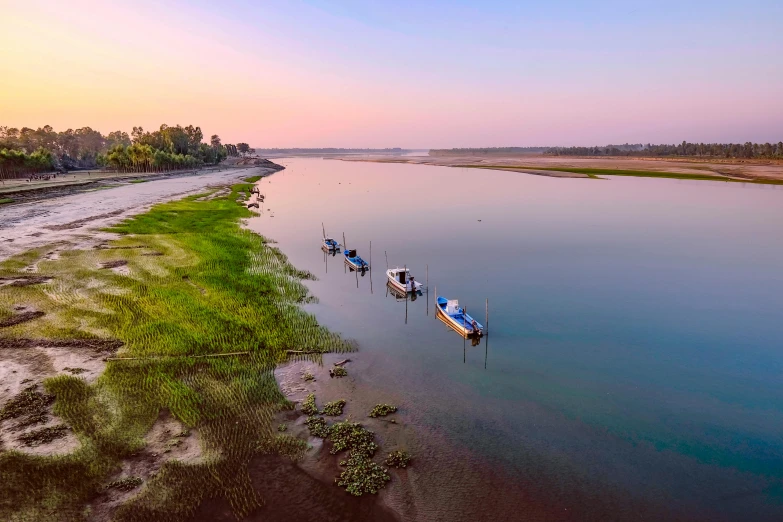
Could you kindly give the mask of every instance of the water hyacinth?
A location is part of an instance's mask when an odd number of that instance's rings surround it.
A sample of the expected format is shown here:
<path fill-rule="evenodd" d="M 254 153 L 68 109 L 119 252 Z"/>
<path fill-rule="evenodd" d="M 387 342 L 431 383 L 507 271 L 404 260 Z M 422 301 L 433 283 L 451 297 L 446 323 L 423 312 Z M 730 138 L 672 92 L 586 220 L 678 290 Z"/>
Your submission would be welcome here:
<path fill-rule="evenodd" d="M 338 416 L 342 415 L 344 406 L 345 406 L 346 402 L 344 399 L 340 399 L 340 400 L 329 402 L 325 404 L 321 412 L 322 414 L 330 416 Z"/>
<path fill-rule="evenodd" d="M 315 395 L 310 393 L 302 403 L 301 408 L 302 412 L 309 416 L 316 415 L 319 411 L 316 405 L 315 400 Z"/>
<path fill-rule="evenodd" d="M 369 415 L 371 417 L 376 418 L 374 417 L 384 416 L 388 415 L 397 411 L 397 407 L 387 404 L 379 404 L 374 406 Z"/>
<path fill-rule="evenodd" d="M 412 459 L 411 455 L 407 451 L 401 450 L 397 450 L 389 453 L 385 461 L 385 463 L 387 466 L 399 468 L 405 468 L 409 464 Z"/>

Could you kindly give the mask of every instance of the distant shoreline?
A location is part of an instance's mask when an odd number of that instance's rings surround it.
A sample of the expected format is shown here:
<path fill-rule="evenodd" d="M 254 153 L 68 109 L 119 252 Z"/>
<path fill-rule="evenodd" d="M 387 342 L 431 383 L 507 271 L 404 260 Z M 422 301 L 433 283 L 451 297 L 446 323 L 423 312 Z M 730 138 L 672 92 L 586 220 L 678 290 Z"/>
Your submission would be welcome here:
<path fill-rule="evenodd" d="M 783 163 L 773 160 L 742 160 L 720 161 L 698 160 L 694 158 L 678 159 L 632 157 L 598 157 L 554 156 L 538 154 L 490 154 L 410 156 L 405 157 L 391 156 L 380 156 L 359 158 L 344 156 L 327 159 L 389 163 L 400 163 L 510 171 L 554 177 L 599 179 L 603 176 L 625 176 L 760 184 L 783 185 Z"/>

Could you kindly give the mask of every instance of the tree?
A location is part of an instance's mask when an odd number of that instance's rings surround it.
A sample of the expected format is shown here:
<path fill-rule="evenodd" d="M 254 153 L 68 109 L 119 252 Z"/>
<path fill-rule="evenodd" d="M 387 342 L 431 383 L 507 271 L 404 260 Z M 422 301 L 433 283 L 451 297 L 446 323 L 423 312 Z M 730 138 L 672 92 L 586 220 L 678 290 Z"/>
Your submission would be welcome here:
<path fill-rule="evenodd" d="M 212 147 L 219 148 L 221 145 L 221 140 L 218 134 L 212 135 L 210 141 Z"/>
<path fill-rule="evenodd" d="M 250 148 L 248 144 L 246 143 L 239 143 L 236 145 L 237 151 L 243 155 L 244 155 L 249 152 Z"/>

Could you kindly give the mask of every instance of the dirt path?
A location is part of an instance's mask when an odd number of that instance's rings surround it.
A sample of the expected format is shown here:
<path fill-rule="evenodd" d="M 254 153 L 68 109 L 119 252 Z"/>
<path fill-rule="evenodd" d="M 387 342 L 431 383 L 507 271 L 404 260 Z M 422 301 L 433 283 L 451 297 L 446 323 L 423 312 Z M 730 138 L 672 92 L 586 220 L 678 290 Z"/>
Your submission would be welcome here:
<path fill-rule="evenodd" d="M 274 172 L 272 168 L 253 167 L 245 169 L 234 169 L 194 176 L 155 180 L 143 183 L 133 183 L 91 192 L 85 192 L 28 203 L 0 207 L 0 260 L 32 248 L 59 243 L 70 244 L 72 248 L 89 248 L 112 236 L 96 230 L 122 220 L 131 215 L 140 213 L 154 204 L 170 200 L 200 191 L 210 186 L 222 185 L 251 176 L 268 174 Z"/>

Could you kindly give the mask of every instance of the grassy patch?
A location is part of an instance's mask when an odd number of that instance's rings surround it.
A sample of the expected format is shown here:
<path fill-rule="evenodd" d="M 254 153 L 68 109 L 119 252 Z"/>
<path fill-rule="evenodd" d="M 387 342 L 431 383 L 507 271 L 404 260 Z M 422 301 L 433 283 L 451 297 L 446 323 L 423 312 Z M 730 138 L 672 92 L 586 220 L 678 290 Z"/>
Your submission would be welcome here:
<path fill-rule="evenodd" d="M 205 457 L 201 464 L 168 461 L 136 496 L 115 513 L 118 522 L 165 519 L 171 522 L 188 520 L 203 499 L 222 497 L 238 519 L 263 504 L 262 492 L 253 491 L 247 464 L 260 452 L 276 451 L 291 455 L 302 453 L 302 443 L 278 436 L 274 413 L 291 405 L 279 391 L 272 371 L 289 349 L 316 353 L 307 357 L 319 362 L 319 352 L 352 350 L 352 346 L 325 329 L 298 306 L 309 298 L 301 279 L 303 273 L 292 267 L 285 256 L 261 237 L 240 228 L 239 220 L 252 214 L 238 202 L 240 192 L 249 193 L 251 185 L 239 183 L 225 195 L 197 201 L 203 194 L 164 204 L 108 230 L 124 235 L 108 248 L 90 251 L 63 251 L 57 260 L 43 259 L 48 249 L 33 250 L 0 263 L 0 276 L 20 275 L 24 267 L 36 262 L 40 274 L 53 278 L 52 284 L 0 288 L 0 303 L 28 303 L 45 316 L 4 328 L 3 335 L 22 342 L 29 337 L 70 340 L 119 339 L 123 344 L 119 356 L 134 359 L 112 361 L 92 385 L 75 375 L 62 374 L 44 381 L 45 394 L 55 396 L 54 413 L 78 436 L 82 447 L 70 455 L 47 458 L 0 451 L 0 520 L 86 520 L 84 505 L 96 495 L 122 462 L 144 446 L 144 437 L 164 409 L 169 411 L 188 428 L 198 428 Z M 119 274 L 99 266 L 124 261 L 129 275 Z M 241 355 L 196 358 L 196 356 L 237 353 Z"/>
<path fill-rule="evenodd" d="M 135 179 L 128 182 L 134 184 L 149 182 L 148 181 L 150 180 L 142 179 Z"/>
<path fill-rule="evenodd" d="M 0 198 L 0 205 L 5 204 L 9 204 L 14 202 L 15 201 L 11 198 Z"/>
<path fill-rule="evenodd" d="M 252 176 L 247 178 L 244 178 L 244 181 L 248 183 L 255 183 L 261 179 L 263 177 L 259 175 L 256 176 Z"/>

